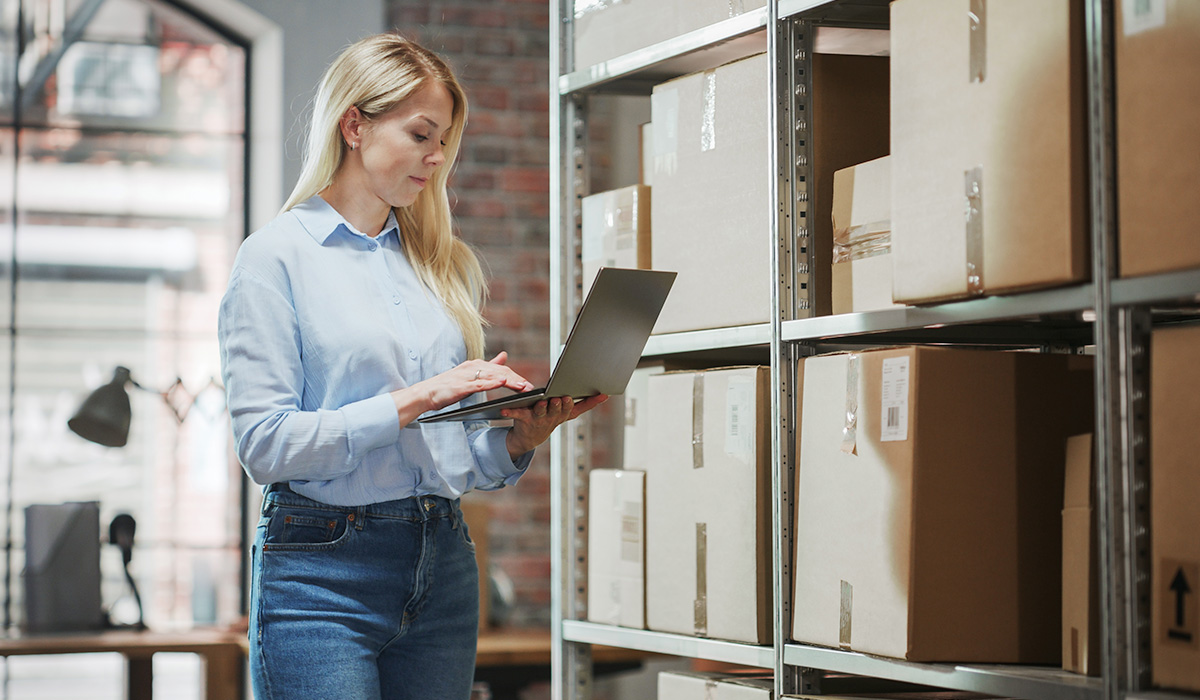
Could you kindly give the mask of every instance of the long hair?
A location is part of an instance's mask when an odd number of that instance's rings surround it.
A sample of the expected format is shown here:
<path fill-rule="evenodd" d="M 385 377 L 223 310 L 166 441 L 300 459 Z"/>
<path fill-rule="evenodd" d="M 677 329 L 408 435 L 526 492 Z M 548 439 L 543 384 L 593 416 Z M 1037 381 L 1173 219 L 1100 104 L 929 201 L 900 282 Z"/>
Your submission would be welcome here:
<path fill-rule="evenodd" d="M 329 67 L 321 82 L 314 103 L 301 172 L 296 186 L 282 209 L 286 211 L 330 186 L 343 162 L 348 148 L 341 135 L 339 123 L 346 110 L 355 105 L 368 122 L 387 113 L 427 84 L 441 83 L 453 98 L 452 124 L 445 138 L 445 164 L 437 169 L 411 206 L 395 209 L 402 244 L 420 281 L 435 294 L 461 330 L 469 358 L 482 357 L 484 346 L 482 307 L 487 292 L 485 275 L 473 250 L 454 235 L 446 183 L 457 156 L 467 119 L 468 105 L 464 91 L 447 64 L 438 55 L 397 34 L 387 33 L 365 38 L 348 47 Z"/>

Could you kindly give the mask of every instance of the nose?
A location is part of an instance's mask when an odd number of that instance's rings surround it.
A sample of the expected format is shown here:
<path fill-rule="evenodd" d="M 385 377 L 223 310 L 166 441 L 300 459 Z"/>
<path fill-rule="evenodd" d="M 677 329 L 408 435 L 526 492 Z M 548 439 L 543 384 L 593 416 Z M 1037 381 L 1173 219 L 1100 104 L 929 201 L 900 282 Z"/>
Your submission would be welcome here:
<path fill-rule="evenodd" d="M 442 165 L 446 161 L 444 146 L 439 143 L 434 146 L 434 149 L 425 159 L 426 164 L 435 167 Z"/>

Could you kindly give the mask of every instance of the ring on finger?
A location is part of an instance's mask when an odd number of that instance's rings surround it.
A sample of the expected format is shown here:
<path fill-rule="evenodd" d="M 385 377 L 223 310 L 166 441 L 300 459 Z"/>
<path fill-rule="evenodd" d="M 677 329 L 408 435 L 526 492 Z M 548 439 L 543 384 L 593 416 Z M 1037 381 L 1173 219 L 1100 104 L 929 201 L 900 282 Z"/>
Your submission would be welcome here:
<path fill-rule="evenodd" d="M 476 380 L 480 379 L 481 373 L 482 370 L 477 370 L 475 374 L 473 379 Z"/>

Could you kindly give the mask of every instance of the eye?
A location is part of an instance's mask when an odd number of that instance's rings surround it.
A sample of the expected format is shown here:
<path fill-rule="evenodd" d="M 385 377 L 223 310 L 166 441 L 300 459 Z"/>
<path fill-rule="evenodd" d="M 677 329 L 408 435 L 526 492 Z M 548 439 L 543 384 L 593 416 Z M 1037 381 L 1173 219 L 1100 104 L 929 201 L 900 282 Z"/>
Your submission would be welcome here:
<path fill-rule="evenodd" d="M 413 138 L 419 143 L 427 141 L 428 137 L 424 135 L 418 133 L 414 133 Z"/>

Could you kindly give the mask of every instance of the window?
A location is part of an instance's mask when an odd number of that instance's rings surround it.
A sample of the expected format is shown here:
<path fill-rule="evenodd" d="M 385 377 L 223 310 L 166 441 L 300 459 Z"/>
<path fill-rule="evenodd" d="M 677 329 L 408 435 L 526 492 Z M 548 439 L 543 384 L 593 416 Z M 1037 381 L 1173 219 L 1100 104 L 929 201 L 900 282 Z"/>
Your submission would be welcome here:
<path fill-rule="evenodd" d="M 116 513 L 129 513 L 138 520 L 132 569 L 141 591 L 147 625 L 160 630 L 231 623 L 241 615 L 241 471 L 233 457 L 219 374 L 216 328 L 217 308 L 236 249 L 245 234 L 246 49 L 170 3 L 147 0 L 0 0 L 0 335 L 0 512 L 11 553 L 0 562 L 7 604 L 3 620 L 11 632 L 22 624 L 23 510 L 29 504 L 99 501 L 102 534 Z M 130 389 L 133 418 L 126 448 L 106 448 L 85 441 L 67 430 L 67 421 L 90 390 L 108 381 L 117 365 L 128 367 L 137 383 L 158 390 L 173 388 L 165 401 L 154 393 Z M 134 620 L 116 547 L 102 548 L 102 599 L 120 623 Z M 16 658 L 9 663 L 8 697 L 20 698 Z"/>

